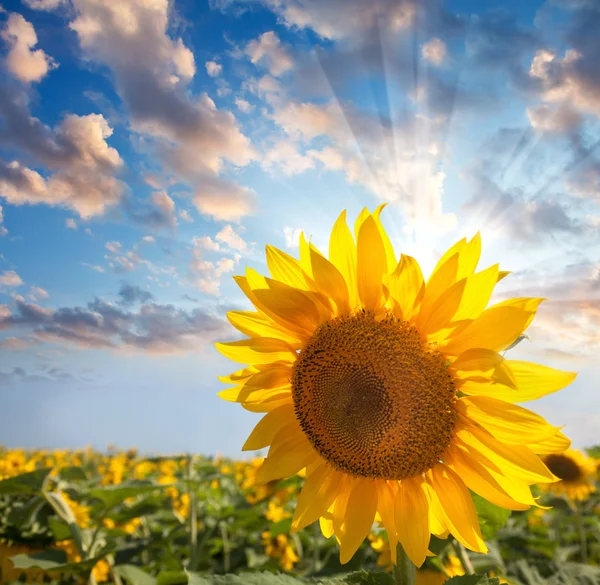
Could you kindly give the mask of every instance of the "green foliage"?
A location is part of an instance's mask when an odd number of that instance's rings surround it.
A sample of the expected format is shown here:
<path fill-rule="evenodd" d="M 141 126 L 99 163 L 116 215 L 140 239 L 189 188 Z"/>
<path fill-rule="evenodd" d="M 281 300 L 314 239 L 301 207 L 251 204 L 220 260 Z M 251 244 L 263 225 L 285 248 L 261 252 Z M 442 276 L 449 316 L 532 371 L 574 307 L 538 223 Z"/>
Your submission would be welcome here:
<path fill-rule="evenodd" d="M 117 453 L 107 456 L 93 454 L 46 464 L 40 459 L 38 469 L 0 480 L 0 554 L 14 558 L 16 570 L 43 569 L 53 581 L 71 585 L 87 582 L 91 573 L 104 578 L 110 567 L 109 582 L 125 585 L 287 585 L 393 585 L 393 576 L 383 570 L 390 557 L 376 561 L 387 538 L 383 532 L 377 553 L 366 540 L 349 563 L 341 566 L 336 539 L 324 539 L 316 523 L 292 536 L 291 520 L 302 480 L 298 477 L 260 487 L 252 486 L 256 464 L 227 461 L 215 462 L 199 457 L 140 459 L 133 454 Z M 468 554 L 477 574 L 447 579 L 450 585 L 497 585 L 498 579 L 484 576 L 493 572 L 515 585 L 600 585 L 600 497 L 595 493 L 583 504 L 543 493 L 541 503 L 554 505 L 550 511 L 508 512 L 473 494 L 483 536 L 490 546 L 488 555 Z M 440 572 L 452 569 L 453 538 L 443 540 L 432 536 L 428 549 L 438 556 L 427 559 L 424 569 Z M 36 467 L 24 463 L 21 470 Z M 50 475 L 51 464 L 59 471 Z"/>
<path fill-rule="evenodd" d="M 113 569 L 113 572 L 132 585 L 157 585 L 157 579 L 141 569 L 134 565 L 123 564 L 118 566 Z"/>
<path fill-rule="evenodd" d="M 499 578 L 490 578 L 485 575 L 465 575 L 463 576 L 457 576 L 453 577 L 445 582 L 445 585 L 499 585 Z"/>
<path fill-rule="evenodd" d="M 285 574 L 261 573 L 242 573 L 238 575 L 204 575 L 189 573 L 188 585 L 300 585 L 307 582 Z M 320 581 L 325 584 L 327 582 Z"/>
<path fill-rule="evenodd" d="M 510 511 L 499 507 L 489 502 L 477 494 L 472 493 L 474 503 L 479 519 L 482 535 L 485 540 L 490 540 L 494 538 L 496 534 L 506 523 L 510 515 Z"/>
<path fill-rule="evenodd" d="M 45 481 L 51 470 L 49 467 L 44 469 L 39 469 L 0 481 L 0 494 L 9 494 L 14 495 L 19 494 L 26 495 L 36 494 L 40 492 Z"/>

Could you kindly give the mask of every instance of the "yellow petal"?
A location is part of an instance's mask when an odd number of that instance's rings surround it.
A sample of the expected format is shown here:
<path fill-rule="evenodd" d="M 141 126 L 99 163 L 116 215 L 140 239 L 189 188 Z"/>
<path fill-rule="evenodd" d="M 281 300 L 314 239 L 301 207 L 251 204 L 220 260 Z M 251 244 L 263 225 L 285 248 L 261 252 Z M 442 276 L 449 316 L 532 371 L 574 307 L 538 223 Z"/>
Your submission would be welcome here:
<path fill-rule="evenodd" d="M 456 278 L 458 267 L 459 255 L 455 254 L 433 271 L 426 284 L 423 299 L 419 311 L 419 315 L 417 319 L 417 327 L 420 329 L 424 323 L 428 320 L 433 306 L 440 296 L 447 291 L 450 286 L 456 282 Z"/>
<path fill-rule="evenodd" d="M 435 272 L 449 259 L 454 255 L 458 254 L 459 258 L 456 276 L 456 281 L 469 276 L 474 273 L 480 258 L 481 252 L 481 237 L 479 231 L 468 243 L 465 237 L 457 242 L 444 253 L 438 262 L 433 272 Z"/>
<path fill-rule="evenodd" d="M 292 366 L 290 362 L 277 362 L 260 367 L 262 369 L 243 381 L 244 388 L 257 390 L 266 389 L 272 389 L 290 385 L 292 370 Z"/>
<path fill-rule="evenodd" d="M 433 488 L 439 500 L 440 506 L 444 513 L 447 526 L 455 538 L 466 547 L 477 552 L 486 553 L 488 549 L 482 537 L 479 525 L 479 520 L 471 496 L 460 477 L 446 465 L 439 464 L 430 469 L 430 476 Z"/>
<path fill-rule="evenodd" d="M 311 460 L 315 458 L 316 454 L 305 435 L 298 426 L 297 430 L 291 432 L 286 428 L 279 432 L 275 437 L 269 450 L 267 457 L 258 471 L 256 478 L 257 483 L 264 483 L 289 477 L 295 474 L 306 466 Z"/>
<path fill-rule="evenodd" d="M 484 379 L 490 382 L 503 384 L 511 388 L 516 389 L 516 380 L 504 357 L 492 350 L 474 348 L 464 352 L 451 364 L 450 369 L 458 380 L 479 380 Z"/>
<path fill-rule="evenodd" d="M 275 399 L 279 400 L 285 396 L 289 397 L 291 403 L 291 385 L 286 387 L 281 387 L 270 389 L 254 389 L 243 386 L 238 386 L 234 388 L 229 388 L 218 393 L 218 396 L 224 400 L 234 402 L 239 402 L 247 404 L 255 404 L 273 400 Z"/>
<path fill-rule="evenodd" d="M 357 241 L 358 240 L 358 236 L 361 228 L 367 218 L 372 217 L 369 211 L 366 207 L 361 210 L 355 221 L 354 228 L 354 235 Z"/>
<path fill-rule="evenodd" d="M 242 407 L 246 410 L 257 413 L 268 413 L 281 406 L 292 403 L 291 391 L 285 392 L 280 391 L 280 392 L 272 394 L 268 397 L 256 402 L 243 402 Z"/>
<path fill-rule="evenodd" d="M 508 306 L 494 306 L 484 311 L 481 316 L 470 324 L 457 335 L 449 339 L 446 343 L 440 344 L 444 353 L 452 355 L 458 355 L 471 348 L 480 348 L 501 351 L 513 343 L 526 328 L 535 313 L 521 308 Z"/>
<path fill-rule="evenodd" d="M 265 337 L 281 339 L 293 346 L 299 345 L 302 342 L 285 329 L 272 321 L 260 312 L 242 311 L 227 311 L 227 317 L 230 323 L 237 329 L 249 337 Z"/>
<path fill-rule="evenodd" d="M 323 315 L 321 304 L 317 305 L 316 293 L 300 290 L 270 279 L 266 279 L 269 289 L 258 289 L 253 291 L 256 297 L 264 307 L 263 311 L 272 318 L 281 323 L 286 327 L 308 337 L 311 336 L 320 323 L 327 319 L 327 315 Z"/>
<path fill-rule="evenodd" d="M 292 522 L 292 527 L 293 531 L 298 531 L 314 522 L 326 513 L 338 494 L 338 484 L 340 477 L 338 472 L 331 468 L 329 464 L 322 462 L 305 480 L 301 491 L 298 497 L 295 511 Z"/>
<path fill-rule="evenodd" d="M 514 477 L 529 483 L 549 483 L 557 480 L 537 455 L 524 445 L 506 445 L 493 437 L 490 433 L 467 421 L 467 424 L 457 426 L 455 437 L 461 441 L 474 456 L 480 455 L 483 460 L 486 459 L 502 473 L 508 477 Z"/>
<path fill-rule="evenodd" d="M 332 299 L 336 305 L 338 315 L 347 313 L 350 310 L 348 289 L 344 277 L 336 267 L 328 260 L 311 249 L 310 253 L 314 280 L 317 292 Z"/>
<path fill-rule="evenodd" d="M 279 431 L 288 426 L 297 424 L 294 412 L 294 408 L 292 404 L 286 404 L 266 414 L 255 427 L 242 448 L 243 451 L 263 449 L 271 444 Z"/>
<path fill-rule="evenodd" d="M 227 376 L 218 376 L 218 378 L 222 383 L 229 384 L 236 384 L 250 377 L 259 371 L 255 366 L 250 366 L 239 370 Z"/>
<path fill-rule="evenodd" d="M 574 381 L 578 373 L 560 371 L 549 367 L 534 363 L 515 360 L 507 360 L 507 365 L 513 374 L 515 379 L 519 395 L 518 401 L 533 400 L 557 391 L 565 387 Z"/>
<path fill-rule="evenodd" d="M 378 228 L 373 218 L 369 216 L 365 220 L 359 230 L 357 245 L 357 283 L 360 301 L 364 309 L 376 311 L 381 307 L 383 299 L 383 277 L 387 269 L 385 251 Z"/>
<path fill-rule="evenodd" d="M 253 364 L 262 364 L 279 361 L 284 361 L 293 362 L 296 358 L 296 354 L 292 347 L 287 343 L 279 339 L 265 338 L 252 338 L 238 341 L 222 343 L 218 342 L 215 345 L 216 349 L 227 358 L 240 363 Z"/>
<path fill-rule="evenodd" d="M 489 484 L 496 486 L 510 497 L 514 501 L 526 506 L 538 506 L 532 495 L 528 483 L 509 474 L 507 476 L 503 474 L 501 468 L 493 462 L 488 459 L 475 449 L 469 449 L 458 437 L 453 446 L 452 456 L 458 451 L 469 468 Z"/>
<path fill-rule="evenodd" d="M 426 334 L 432 334 L 436 332 L 444 337 L 458 325 L 468 326 L 468 321 L 478 318 L 482 313 L 490 300 L 493 290 L 497 282 L 498 265 L 494 265 L 486 269 L 460 280 L 454 284 L 438 298 L 432 307 L 428 318 L 423 323 L 422 331 Z"/>
<path fill-rule="evenodd" d="M 349 303 L 351 308 L 355 308 L 358 304 L 358 294 L 356 278 L 356 245 L 346 222 L 346 212 L 344 211 L 338 218 L 335 223 L 332 230 L 329 243 L 329 258 L 331 262 L 339 271 L 344 277 L 349 295 Z"/>
<path fill-rule="evenodd" d="M 321 531 L 324 537 L 328 540 L 334 533 L 333 522 L 332 517 L 323 517 L 323 516 L 319 518 L 319 523 Z"/>
<path fill-rule="evenodd" d="M 540 442 L 548 439 L 556 434 L 559 429 L 551 425 L 542 417 L 522 407 L 493 398 L 482 396 L 464 397 L 456 402 L 455 408 L 467 417 L 478 423 L 499 440 L 508 444 L 524 444 Z"/>
<path fill-rule="evenodd" d="M 300 265 L 299 261 L 282 251 L 272 246 L 266 245 L 266 259 L 269 270 L 273 279 L 280 281 L 291 286 L 305 290 L 310 289 L 307 285 L 306 276 Z"/>
<path fill-rule="evenodd" d="M 347 504 L 343 533 L 340 545 L 340 560 L 341 564 L 347 563 L 358 549 L 370 531 L 373 524 L 377 505 L 377 498 L 375 484 L 374 480 L 358 478 L 353 481 Z"/>
<path fill-rule="evenodd" d="M 423 483 L 422 477 L 418 476 L 412 478 L 400 480 L 396 497 L 395 516 L 398 538 L 404 550 L 413 563 L 418 567 L 422 565 L 427 554 L 430 537 L 429 520 L 429 501 Z"/>
<path fill-rule="evenodd" d="M 558 432 L 551 438 L 529 445 L 529 448 L 536 454 L 547 454 L 562 453 L 571 447 L 571 440 L 566 437 L 562 432 Z"/>
<path fill-rule="evenodd" d="M 300 265 L 306 274 L 311 278 L 313 277 L 312 271 L 312 267 L 310 259 L 310 246 L 305 237 L 304 232 L 301 232 L 299 240 L 300 260 Z"/>
<path fill-rule="evenodd" d="M 430 483 L 426 481 L 423 484 L 429 503 L 429 528 L 431 533 L 437 537 L 443 539 L 448 538 L 449 532 L 445 522 L 445 516 L 441 510 L 440 507 L 439 501 Z"/>
<path fill-rule="evenodd" d="M 391 273 L 395 270 L 397 263 L 396 255 L 392 243 L 381 221 L 380 217 L 382 210 L 387 206 L 387 202 L 377 207 L 372 216 L 376 223 L 379 230 L 384 247 L 387 261 L 387 273 Z"/>
<path fill-rule="evenodd" d="M 493 477 L 483 469 L 477 470 L 468 457 L 459 449 L 455 448 L 448 450 L 444 456 L 444 462 L 452 468 L 464 482 L 468 488 L 490 502 L 505 509 L 514 510 L 526 510 L 531 506 L 516 501 L 507 494 Z"/>
<path fill-rule="evenodd" d="M 420 266 L 414 258 L 402 254 L 399 262 L 393 273 L 389 275 L 388 282 L 389 292 L 394 301 L 394 313 L 397 318 L 408 321 L 412 318 L 416 308 L 421 301 L 425 290 L 424 281 Z"/>
<path fill-rule="evenodd" d="M 460 390 L 466 394 L 482 396 L 489 396 L 513 403 L 535 400 L 559 390 L 570 384 L 577 377 L 576 373 L 560 371 L 549 367 L 534 363 L 515 360 L 507 360 L 503 363 L 510 371 L 517 389 L 510 388 L 499 380 L 494 384 L 490 384 L 485 380 L 468 380 L 460 385 Z"/>
<path fill-rule="evenodd" d="M 396 564 L 396 546 L 398 542 L 395 519 L 395 493 L 389 483 L 384 480 L 376 481 L 377 501 L 377 509 L 381 517 L 381 520 L 387 532 L 392 562 Z"/>

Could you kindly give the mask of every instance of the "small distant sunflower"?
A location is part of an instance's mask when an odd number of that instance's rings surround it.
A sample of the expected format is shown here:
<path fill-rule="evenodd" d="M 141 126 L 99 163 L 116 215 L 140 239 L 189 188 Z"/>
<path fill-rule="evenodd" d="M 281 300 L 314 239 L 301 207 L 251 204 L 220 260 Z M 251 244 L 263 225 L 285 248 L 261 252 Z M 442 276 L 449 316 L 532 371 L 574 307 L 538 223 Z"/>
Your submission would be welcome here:
<path fill-rule="evenodd" d="M 543 490 L 551 492 L 558 495 L 564 494 L 573 500 L 579 501 L 585 499 L 596 490 L 594 482 L 597 470 L 597 464 L 595 460 L 578 450 L 569 449 L 562 453 L 558 453 L 550 454 L 543 458 L 544 463 L 552 473 L 561 480 L 548 486 L 540 486 Z"/>
<path fill-rule="evenodd" d="M 334 225 L 329 244 L 329 259 L 301 235 L 299 260 L 269 245 L 266 250 L 270 278 L 250 269 L 234 279 L 258 310 L 228 312 L 228 320 L 248 338 L 215 345 L 224 356 L 248 366 L 220 380 L 235 386 L 219 394 L 226 400 L 238 402 L 249 411 L 266 413 L 243 446 L 246 451 L 271 447 L 256 479 L 261 482 L 279 480 L 305 470 L 306 478 L 297 503 L 292 528 L 297 531 L 319 519 L 324 536 L 335 535 L 340 544 L 340 562 L 347 563 L 370 531 L 377 514 L 388 533 L 393 562 L 398 540 L 417 567 L 424 562 L 431 534 L 444 537 L 450 533 L 468 549 L 485 553 L 486 549 L 469 489 L 503 508 L 522 510 L 536 504 L 529 485 L 557 481 L 538 455 L 564 451 L 571 442 L 546 420 L 514 403 L 536 399 L 567 386 L 576 375 L 525 361 L 507 360 L 499 353 L 508 348 L 531 323 L 542 298 L 515 298 L 487 307 L 495 284 L 507 274 L 494 265 L 476 273 L 481 250 L 480 236 L 460 240 L 443 255 L 426 282 L 416 260 L 403 254 L 398 260 L 380 220 L 381 206 L 372 213 L 364 209 L 356 220 L 354 238 L 342 213 Z"/>

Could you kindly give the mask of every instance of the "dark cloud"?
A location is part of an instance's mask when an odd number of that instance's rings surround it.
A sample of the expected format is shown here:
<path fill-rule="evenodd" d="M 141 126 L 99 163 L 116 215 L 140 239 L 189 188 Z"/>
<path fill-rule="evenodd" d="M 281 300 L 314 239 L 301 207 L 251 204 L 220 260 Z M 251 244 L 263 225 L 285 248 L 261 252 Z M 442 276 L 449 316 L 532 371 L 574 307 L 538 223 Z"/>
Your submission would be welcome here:
<path fill-rule="evenodd" d="M 148 291 L 143 289 L 137 285 L 123 284 L 118 293 L 121 298 L 120 303 L 121 305 L 128 306 L 138 303 L 146 303 L 154 300 L 154 296 Z"/>
<path fill-rule="evenodd" d="M 0 372 L 0 383 L 5 383 L 14 382 L 22 384 L 42 384 L 46 385 L 62 384 L 80 381 L 70 373 L 57 367 L 53 367 L 41 374 L 26 372 L 24 368 L 20 367 L 14 367 L 11 372 Z"/>
<path fill-rule="evenodd" d="M 200 347 L 230 334 L 230 329 L 225 321 L 202 308 L 197 308 L 190 311 L 179 309 L 171 305 L 164 305 L 148 302 L 141 305 L 138 311 L 129 311 L 96 298 L 85 307 L 65 307 L 50 311 L 22 301 L 16 301 L 16 310 L 11 314 L 0 319 L 0 331 L 18 328 L 31 331 L 36 338 L 42 341 L 72 345 L 84 348 L 109 349 L 135 349 L 159 353 L 195 351 Z M 139 296 L 139 292 L 126 291 L 124 296 L 131 299 L 131 294 Z"/>

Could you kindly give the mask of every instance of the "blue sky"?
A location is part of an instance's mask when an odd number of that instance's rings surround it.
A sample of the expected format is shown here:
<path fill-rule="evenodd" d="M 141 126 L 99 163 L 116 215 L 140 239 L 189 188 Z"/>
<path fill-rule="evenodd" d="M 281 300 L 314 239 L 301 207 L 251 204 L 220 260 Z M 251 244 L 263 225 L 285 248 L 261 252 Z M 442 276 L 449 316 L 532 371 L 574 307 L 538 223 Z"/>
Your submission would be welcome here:
<path fill-rule="evenodd" d="M 550 0 L 546 2 L 480 2 L 428 0 L 212 0 L 208 2 L 153 0 L 17 0 L 2 3 L 0 28 L 0 444 L 31 447 L 134 446 L 148 452 L 193 451 L 237 456 L 257 417 L 219 399 L 217 375 L 229 372 L 232 366 L 213 349 L 212 342 L 234 337 L 224 312 L 248 306 L 231 277 L 249 265 L 264 273 L 264 246 L 268 242 L 296 255 L 300 230 L 326 248 L 329 229 L 343 208 L 351 217 L 386 200 L 385 221 L 397 250 L 416 256 L 427 270 L 441 251 L 462 236 L 482 231 L 484 265 L 498 262 L 513 274 L 499 285 L 497 296 L 547 296 L 529 333 L 531 339 L 510 352 L 513 356 L 581 372 L 571 388 L 539 401 L 535 408 L 564 429 L 578 447 L 593 444 L 600 421 L 597 354 L 600 344 L 600 63 L 600 9 L 594 0 Z"/>

